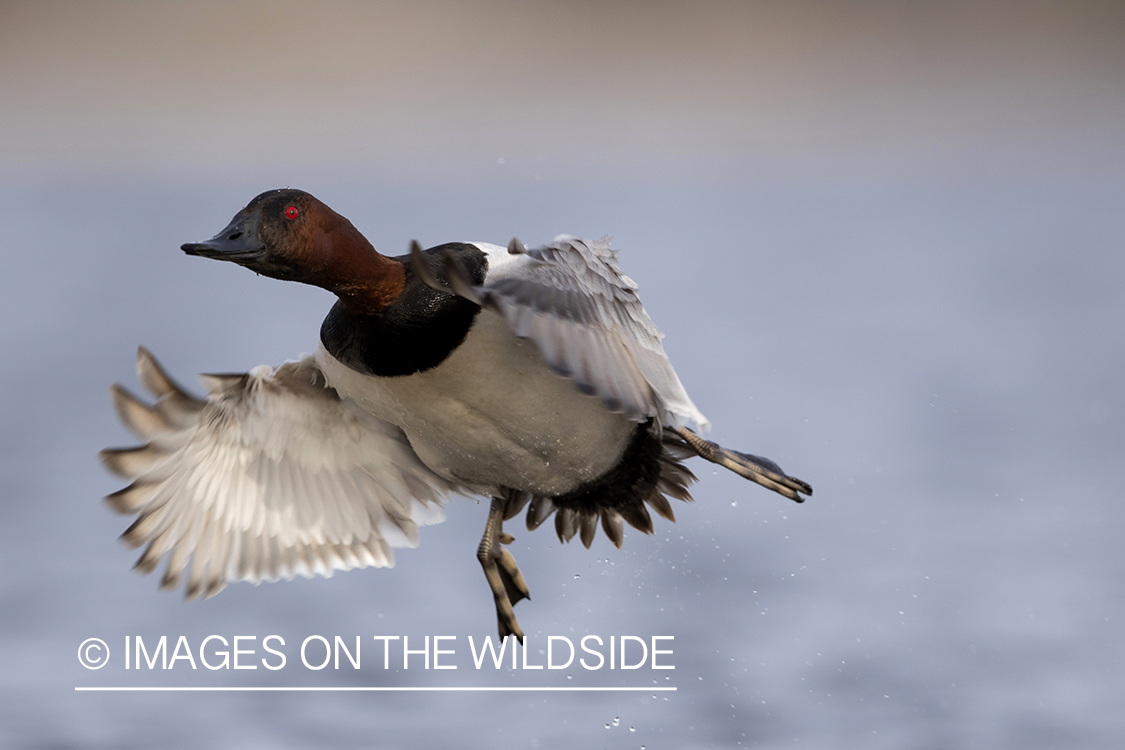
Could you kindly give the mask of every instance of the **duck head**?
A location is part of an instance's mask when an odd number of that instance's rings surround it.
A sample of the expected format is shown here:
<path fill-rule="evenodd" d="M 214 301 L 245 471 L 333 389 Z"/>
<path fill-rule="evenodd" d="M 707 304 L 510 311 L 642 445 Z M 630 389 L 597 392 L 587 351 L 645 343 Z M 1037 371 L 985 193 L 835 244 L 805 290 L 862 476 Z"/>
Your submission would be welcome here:
<path fill-rule="evenodd" d="M 348 220 L 308 193 L 293 189 L 279 189 L 262 193 L 236 214 L 229 224 L 214 237 L 203 242 L 183 244 L 180 248 L 187 254 L 234 262 L 262 275 L 319 286 L 336 294 L 346 312 L 355 315 L 377 314 L 399 296 L 405 283 L 405 269 L 402 263 L 379 254 L 368 241 Z"/>

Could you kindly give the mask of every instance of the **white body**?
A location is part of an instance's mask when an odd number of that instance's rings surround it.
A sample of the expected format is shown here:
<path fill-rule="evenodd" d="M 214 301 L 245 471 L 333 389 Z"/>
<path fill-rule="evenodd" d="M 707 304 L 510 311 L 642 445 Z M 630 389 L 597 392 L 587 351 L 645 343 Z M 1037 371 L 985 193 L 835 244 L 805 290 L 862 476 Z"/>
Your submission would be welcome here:
<path fill-rule="evenodd" d="M 550 495 L 562 494 L 604 474 L 618 462 L 636 424 L 619 414 L 609 412 L 599 398 L 582 394 L 571 381 L 552 373 L 533 341 L 518 338 L 499 314 L 482 309 L 462 345 L 435 369 L 400 377 L 373 377 L 350 370 L 319 345 L 314 356 L 329 383 L 342 397 L 351 399 L 369 413 L 402 428 L 420 459 L 438 475 L 486 494 L 495 494 L 500 486 Z"/>

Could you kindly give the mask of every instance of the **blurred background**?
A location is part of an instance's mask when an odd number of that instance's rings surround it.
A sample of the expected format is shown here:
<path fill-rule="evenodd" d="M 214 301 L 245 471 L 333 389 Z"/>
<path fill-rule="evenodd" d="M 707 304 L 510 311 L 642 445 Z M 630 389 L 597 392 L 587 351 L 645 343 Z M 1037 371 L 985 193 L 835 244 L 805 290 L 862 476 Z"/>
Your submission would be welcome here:
<path fill-rule="evenodd" d="M 745 747 L 888 748 L 1120 748 L 1125 742 L 1125 659 L 1121 491 L 1125 475 L 1125 5 L 1113 2 L 249 2 L 6 2 L 0 4 L 0 546 L 0 746 L 40 748 L 258 747 L 673 748 Z M 532 641 L 551 635 L 675 635 L 674 673 L 475 671 L 464 657 L 458 671 L 220 672 L 125 672 L 119 663 L 124 636 L 285 635 L 458 635 L 494 634 L 493 607 L 474 556 L 487 508 L 462 499 L 394 567 L 263 586 L 233 585 L 213 600 L 188 603 L 129 571 L 135 556 L 113 540 L 128 525 L 98 499 L 121 486 L 95 460 L 100 447 L 131 444 L 109 407 L 109 383 L 135 388 L 134 347 L 144 343 L 186 384 L 200 371 L 240 371 L 312 351 L 330 294 L 182 255 L 179 244 L 212 236 L 257 192 L 286 185 L 307 189 L 346 216 L 386 254 L 457 239 L 540 244 L 561 233 L 614 238 L 685 384 L 723 444 L 770 457 L 817 490 L 801 507 L 696 460 L 695 501 L 649 537 L 631 530 L 620 552 L 600 535 L 590 551 L 516 524 L 514 550 L 535 597 L 517 612 Z M 679 688 L 655 694 L 423 693 L 75 693 L 75 685 L 650 685 Z M 94 673 L 75 663 L 75 648 L 87 637 L 105 638 L 118 661 Z"/>

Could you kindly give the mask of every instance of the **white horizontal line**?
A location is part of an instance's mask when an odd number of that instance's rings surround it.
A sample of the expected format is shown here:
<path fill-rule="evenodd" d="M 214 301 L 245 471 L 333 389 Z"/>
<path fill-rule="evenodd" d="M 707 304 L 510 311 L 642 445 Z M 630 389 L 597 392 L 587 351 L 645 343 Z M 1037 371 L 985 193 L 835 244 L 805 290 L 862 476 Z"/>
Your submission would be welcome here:
<path fill-rule="evenodd" d="M 413 687 L 367 686 L 310 687 L 294 686 L 269 687 L 237 686 L 233 687 L 211 686 L 194 687 L 142 686 L 92 686 L 90 687 L 74 687 L 75 691 L 86 692 L 673 692 L 677 691 L 677 687 L 639 687 L 635 686 L 619 687 L 553 687 L 545 686 L 513 687 L 468 686 L 460 687 Z"/>

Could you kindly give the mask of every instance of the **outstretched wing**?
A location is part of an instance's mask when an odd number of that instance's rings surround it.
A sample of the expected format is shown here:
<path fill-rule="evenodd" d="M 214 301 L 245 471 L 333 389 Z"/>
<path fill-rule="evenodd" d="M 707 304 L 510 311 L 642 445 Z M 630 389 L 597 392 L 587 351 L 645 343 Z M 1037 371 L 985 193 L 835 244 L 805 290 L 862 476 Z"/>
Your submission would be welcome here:
<path fill-rule="evenodd" d="M 162 587 L 173 589 L 192 558 L 185 591 L 188 598 L 218 593 L 227 581 L 309 577 L 357 567 L 393 565 L 392 546 L 416 546 L 418 525 L 442 521 L 441 497 L 454 489 L 422 464 L 398 428 L 368 415 L 335 394 L 311 357 L 275 369 L 263 365 L 246 374 L 200 376 L 209 391 L 204 400 L 193 398 L 174 383 L 144 348 L 138 350 L 138 377 L 158 399 L 152 407 L 115 385 L 111 392 L 121 420 L 146 444 L 137 448 L 104 450 L 100 457 L 111 471 L 134 482 L 106 499 L 116 511 L 140 516 L 122 536 L 133 548 L 148 544 L 136 567 L 150 573 L 167 553 L 169 559 Z"/>
<path fill-rule="evenodd" d="M 456 291 L 501 314 L 518 336 L 533 339 L 549 365 L 561 375 L 572 378 L 581 391 L 600 396 L 611 410 L 621 412 L 637 422 L 655 417 L 665 426 L 681 426 L 690 421 L 705 430 L 710 424 L 691 401 L 663 349 L 662 336 L 642 306 L 635 283 L 621 272 L 607 240 L 591 241 L 561 235 L 548 245 L 526 251 L 515 239 L 507 252 L 489 252 L 489 271 L 484 285 L 467 288 L 455 267 L 446 269 Z"/>

